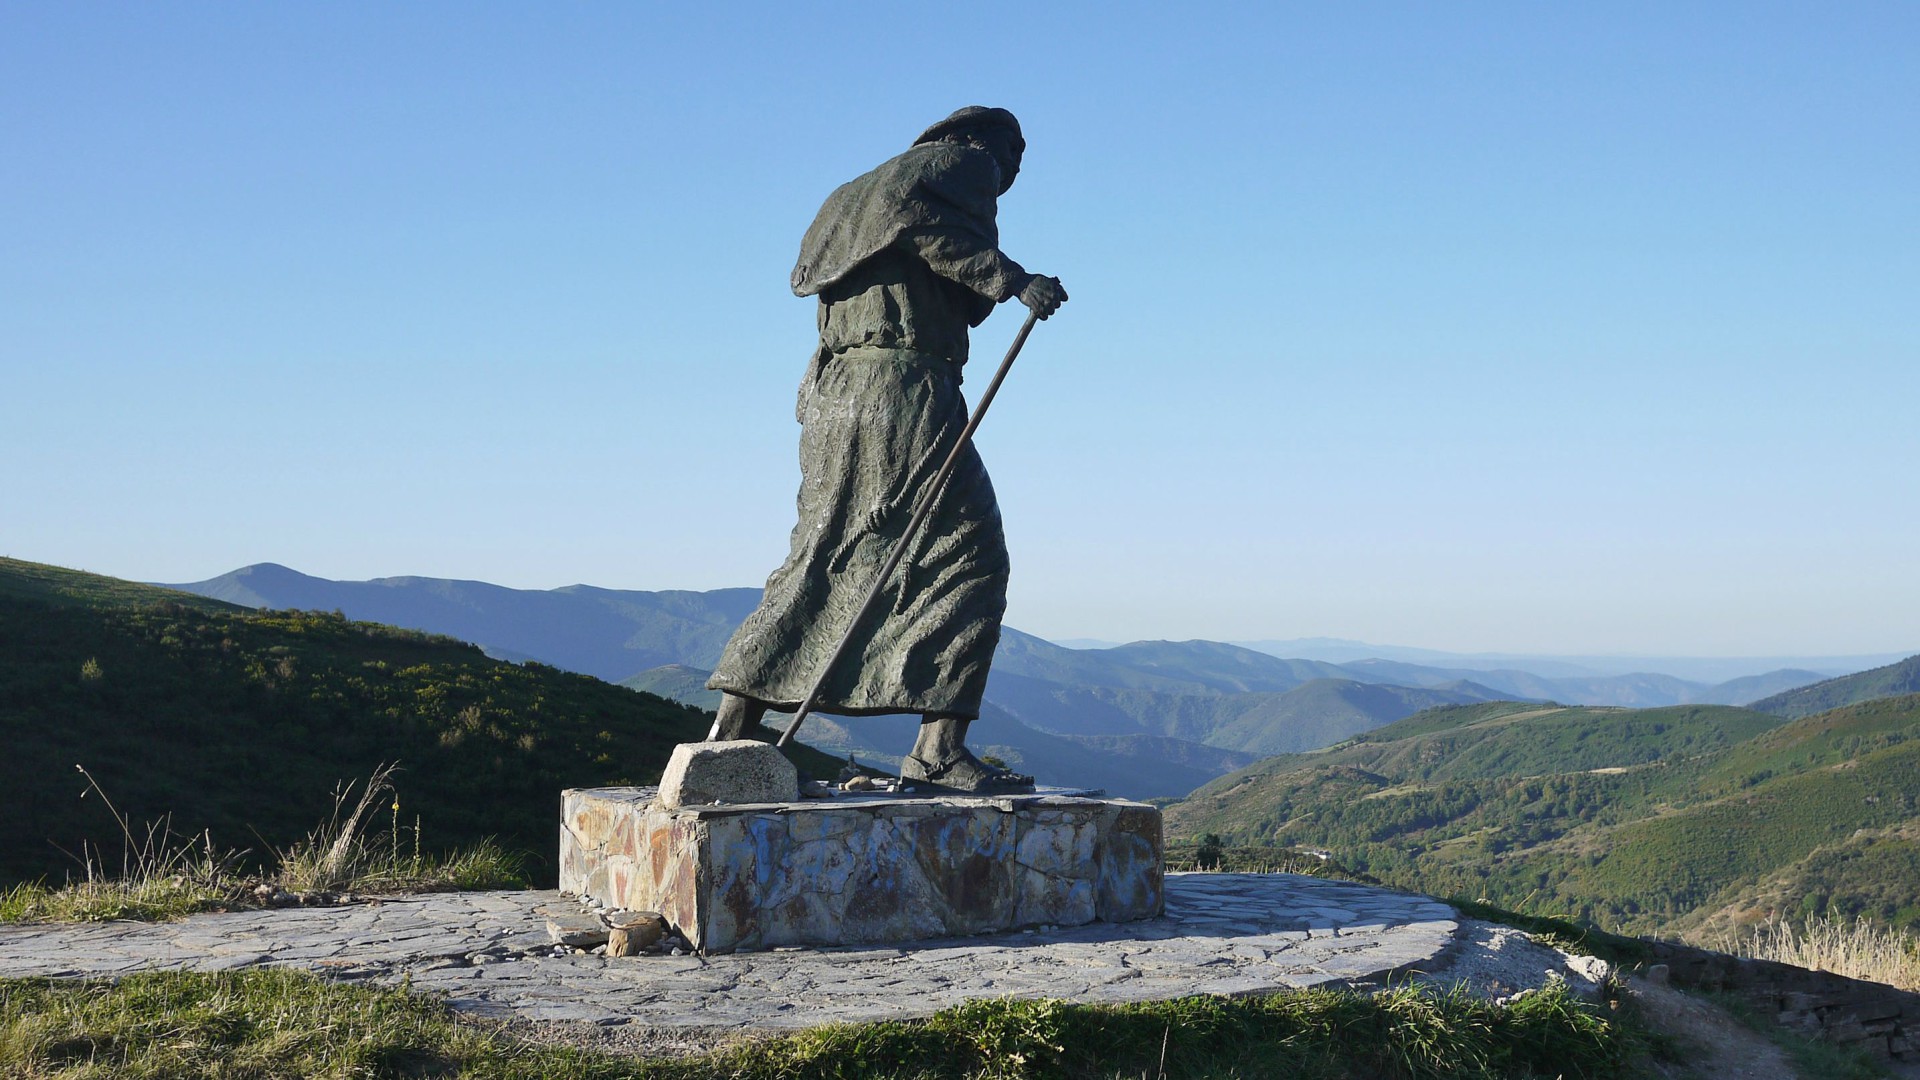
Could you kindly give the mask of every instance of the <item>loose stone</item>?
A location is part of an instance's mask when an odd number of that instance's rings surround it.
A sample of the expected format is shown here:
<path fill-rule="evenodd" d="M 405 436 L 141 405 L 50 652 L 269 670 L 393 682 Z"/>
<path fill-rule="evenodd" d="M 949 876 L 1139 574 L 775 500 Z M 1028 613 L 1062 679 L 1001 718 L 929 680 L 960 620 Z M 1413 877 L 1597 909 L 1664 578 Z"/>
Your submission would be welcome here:
<path fill-rule="evenodd" d="M 653 912 L 624 912 L 612 922 L 605 951 L 610 956 L 633 956 L 659 942 L 666 933 L 667 925 L 663 916 Z"/>

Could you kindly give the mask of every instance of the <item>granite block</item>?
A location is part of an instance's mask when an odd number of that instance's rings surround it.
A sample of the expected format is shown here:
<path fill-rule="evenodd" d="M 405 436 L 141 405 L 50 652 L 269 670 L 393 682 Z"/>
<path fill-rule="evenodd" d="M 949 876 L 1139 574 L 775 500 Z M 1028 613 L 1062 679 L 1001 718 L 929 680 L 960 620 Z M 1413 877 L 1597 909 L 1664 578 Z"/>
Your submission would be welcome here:
<path fill-rule="evenodd" d="M 790 946 L 828 946 L 907 941 L 1044 926 L 1133 921 L 1162 914 L 1164 893 L 1160 812 L 1150 805 L 1077 793 L 916 798 L 879 795 L 765 804 L 664 807 L 649 788 L 601 788 L 564 792 L 559 886 L 616 908 L 657 911 L 698 950 L 707 954 Z"/>

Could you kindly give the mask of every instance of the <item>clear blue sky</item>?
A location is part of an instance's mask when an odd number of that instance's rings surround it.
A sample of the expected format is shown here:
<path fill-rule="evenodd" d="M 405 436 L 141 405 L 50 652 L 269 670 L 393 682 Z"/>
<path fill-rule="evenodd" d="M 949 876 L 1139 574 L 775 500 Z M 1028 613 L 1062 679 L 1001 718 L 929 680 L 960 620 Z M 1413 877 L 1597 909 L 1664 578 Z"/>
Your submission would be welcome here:
<path fill-rule="evenodd" d="M 705 588 L 758 584 L 784 554 L 797 476 L 792 396 L 812 342 L 813 306 L 785 289 L 800 234 L 824 195 L 963 103 L 1006 105 L 1024 120 L 1031 150 L 1000 215 L 1004 246 L 1031 269 L 1062 276 L 1074 299 L 1035 335 L 979 439 L 1001 494 L 1015 564 L 1010 623 L 1049 636 L 1258 638 L 1330 635 L 1461 650 L 1728 654 L 1920 651 L 1920 7 L 1910 3 L 1235 5 L 4 5 L 0 23 L 0 553 L 146 580 L 196 580 L 262 560 L 337 579 L 420 573 L 535 587 Z M 976 389 L 1019 321 L 1007 308 L 976 333 Z"/>

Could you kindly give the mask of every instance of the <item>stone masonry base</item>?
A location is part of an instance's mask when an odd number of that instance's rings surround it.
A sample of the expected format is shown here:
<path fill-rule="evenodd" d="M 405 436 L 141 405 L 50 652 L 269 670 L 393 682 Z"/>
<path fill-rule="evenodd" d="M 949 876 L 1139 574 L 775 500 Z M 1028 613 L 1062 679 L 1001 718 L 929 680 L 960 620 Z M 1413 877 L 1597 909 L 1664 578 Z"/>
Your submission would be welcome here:
<path fill-rule="evenodd" d="M 660 912 L 698 951 L 709 954 L 790 946 L 897 942 L 1043 926 L 1074 926 L 1096 921 L 1121 922 L 1158 916 L 1164 906 L 1161 814 L 1142 803 L 1069 794 L 926 797 L 848 796 L 791 803 L 660 808 L 651 788 L 601 788 L 564 791 L 559 887 L 613 907 Z"/>

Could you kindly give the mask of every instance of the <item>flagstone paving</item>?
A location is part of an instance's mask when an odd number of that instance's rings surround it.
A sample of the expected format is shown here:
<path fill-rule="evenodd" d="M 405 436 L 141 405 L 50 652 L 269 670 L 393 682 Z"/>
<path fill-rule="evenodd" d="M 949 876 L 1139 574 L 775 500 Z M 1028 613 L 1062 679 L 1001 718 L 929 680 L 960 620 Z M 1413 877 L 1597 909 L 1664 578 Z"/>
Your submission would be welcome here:
<path fill-rule="evenodd" d="M 982 997 L 1061 998 L 1084 1002 L 1125 1002 L 1203 994 L 1251 994 L 1319 986 L 1375 986 L 1403 978 L 1469 978 L 1476 953 L 1488 949 L 1484 924 L 1466 924 L 1451 907 L 1430 898 L 1297 875 L 1169 874 L 1165 916 L 1127 924 L 1096 924 L 886 946 L 783 950 L 718 956 L 652 955 L 624 958 L 569 952 L 557 956 L 538 908 L 557 902 L 559 893 L 535 891 L 429 894 L 360 905 L 199 915 L 174 923 L 0 926 L 0 976 L 107 977 L 145 970 L 225 970 L 266 966 L 303 968 L 337 979 L 360 979 L 442 993 L 457 1010 L 492 1018 L 672 1028 L 790 1029 L 829 1023 L 916 1017 Z M 1507 960 L 1536 986 L 1567 957 L 1509 934 Z M 1493 990 L 1521 989 L 1511 974 Z"/>

